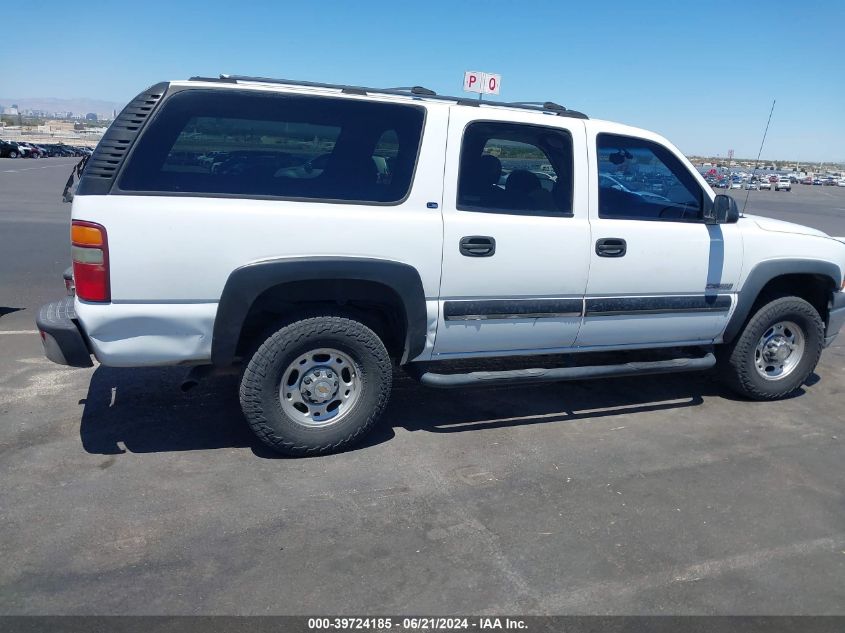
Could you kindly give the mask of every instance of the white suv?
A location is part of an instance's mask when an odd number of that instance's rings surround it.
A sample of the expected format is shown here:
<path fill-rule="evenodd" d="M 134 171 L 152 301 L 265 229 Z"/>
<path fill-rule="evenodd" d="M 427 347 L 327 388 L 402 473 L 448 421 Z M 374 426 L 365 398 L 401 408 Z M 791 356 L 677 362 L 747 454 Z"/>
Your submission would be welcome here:
<path fill-rule="evenodd" d="M 429 386 L 458 387 L 565 380 L 706 369 L 721 361 L 721 374 L 738 393 L 754 399 L 781 398 L 801 386 L 845 320 L 845 243 L 808 227 L 739 214 L 732 198 L 715 194 L 678 149 L 656 133 L 589 118 L 554 104 L 506 104 L 438 96 L 426 89 L 388 90 L 224 76 L 158 84 L 137 97 L 116 119 L 85 166 L 73 201 L 71 237 L 75 296 L 43 307 L 37 320 L 47 356 L 58 363 L 90 367 L 90 354 L 108 366 L 194 365 L 189 382 L 209 372 L 241 370 L 241 404 L 249 425 L 269 446 L 291 455 L 335 451 L 364 436 L 388 403 L 394 362 Z M 443 360 L 500 357 L 495 371 L 448 372 Z M 549 368 L 549 354 L 577 353 L 582 362 Z M 597 364 L 590 352 L 619 352 L 616 364 Z M 627 350 L 648 350 L 646 359 L 628 363 Z M 553 176 L 545 188 L 536 171 Z"/>
<path fill-rule="evenodd" d="M 777 181 L 775 185 L 775 190 L 779 191 L 783 190 L 790 191 L 792 186 L 791 181 L 788 176 L 780 176 Z"/>

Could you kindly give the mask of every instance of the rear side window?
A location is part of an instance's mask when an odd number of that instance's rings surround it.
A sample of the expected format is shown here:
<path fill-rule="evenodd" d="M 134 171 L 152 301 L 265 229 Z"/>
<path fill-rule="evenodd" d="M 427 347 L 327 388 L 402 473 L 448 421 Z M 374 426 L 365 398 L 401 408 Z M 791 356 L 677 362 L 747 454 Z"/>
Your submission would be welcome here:
<path fill-rule="evenodd" d="M 121 191 L 206 195 L 265 196 L 298 199 L 337 200 L 355 202 L 398 203 L 408 195 L 412 180 L 425 119 L 422 107 L 320 97 L 203 90 L 187 90 L 170 97 L 145 131 L 118 181 Z"/>
<path fill-rule="evenodd" d="M 461 152 L 457 207 L 463 210 L 527 215 L 572 216 L 573 174 L 572 138 L 568 131 L 544 126 L 483 121 L 470 124 L 465 130 Z"/>

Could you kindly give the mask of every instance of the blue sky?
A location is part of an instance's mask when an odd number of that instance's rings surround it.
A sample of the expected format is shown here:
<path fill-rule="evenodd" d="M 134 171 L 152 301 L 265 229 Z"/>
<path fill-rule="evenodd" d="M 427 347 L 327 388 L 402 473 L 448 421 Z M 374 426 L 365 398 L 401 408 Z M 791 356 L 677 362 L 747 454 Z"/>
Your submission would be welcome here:
<path fill-rule="evenodd" d="M 778 99 L 763 157 L 845 162 L 845 4 L 844 0 L 742 3 L 612 0 L 599 3 L 535 1 L 332 2 L 327 0 L 287 2 L 227 2 L 185 0 L 130 2 L 63 2 L 12 2 L 3 4 L 4 39 L 0 59 L 0 95 L 7 97 L 86 97 L 125 102 L 156 81 L 225 72 L 386 87 L 419 84 L 447 94 L 460 94 L 464 69 L 494 72 L 503 75 L 501 100 L 552 100 L 590 115 L 645 127 L 666 135 L 685 152 L 756 157 L 772 99 Z"/>

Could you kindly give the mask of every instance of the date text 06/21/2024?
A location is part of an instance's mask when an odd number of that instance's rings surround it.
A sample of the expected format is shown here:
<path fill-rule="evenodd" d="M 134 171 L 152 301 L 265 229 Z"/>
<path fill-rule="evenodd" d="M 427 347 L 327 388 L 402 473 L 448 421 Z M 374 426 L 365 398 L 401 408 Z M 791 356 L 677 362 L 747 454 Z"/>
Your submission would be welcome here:
<path fill-rule="evenodd" d="M 389 617 L 324 617 L 322 618 L 309 618 L 307 624 L 308 630 L 377 630 L 381 631 L 394 629 L 410 631 L 441 630 L 525 630 L 527 626 L 526 622 L 520 618 L 480 617 L 475 618 L 455 617 L 404 617 L 400 620 Z"/>

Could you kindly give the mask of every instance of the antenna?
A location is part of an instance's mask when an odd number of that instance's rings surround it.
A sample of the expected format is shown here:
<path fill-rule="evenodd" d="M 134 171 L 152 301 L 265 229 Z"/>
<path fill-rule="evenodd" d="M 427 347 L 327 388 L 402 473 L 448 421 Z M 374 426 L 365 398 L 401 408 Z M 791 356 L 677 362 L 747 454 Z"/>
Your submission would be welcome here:
<path fill-rule="evenodd" d="M 754 171 L 755 175 L 758 167 L 760 158 L 767 134 L 771 120 L 776 101 L 777 100 L 773 100 L 773 101 L 761 144 L 755 164 Z M 742 210 L 742 214 L 744 214 L 747 205 L 748 199 L 750 193 L 750 189 L 746 189 L 746 197 L 743 206 Z"/>

